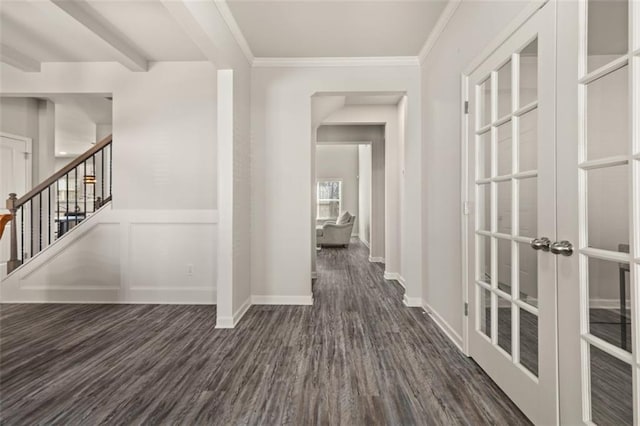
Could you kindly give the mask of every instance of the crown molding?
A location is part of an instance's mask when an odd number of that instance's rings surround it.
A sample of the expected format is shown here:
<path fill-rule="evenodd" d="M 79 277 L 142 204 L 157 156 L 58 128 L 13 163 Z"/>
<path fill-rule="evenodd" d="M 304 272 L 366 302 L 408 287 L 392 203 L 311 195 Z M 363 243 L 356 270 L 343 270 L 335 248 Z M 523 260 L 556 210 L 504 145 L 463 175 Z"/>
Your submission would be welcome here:
<path fill-rule="evenodd" d="M 417 56 L 402 56 L 400 57 L 321 57 L 303 58 L 299 57 L 287 58 L 273 58 L 269 57 L 261 58 L 255 58 L 251 66 L 260 68 L 277 67 L 359 67 L 382 66 L 419 66 L 420 64 Z"/>
<path fill-rule="evenodd" d="M 463 0 L 449 0 L 429 36 L 418 55 L 420 65 L 424 63 L 431 50 L 444 31 L 447 25 Z"/>
<path fill-rule="evenodd" d="M 238 44 L 249 64 L 252 64 L 254 60 L 254 55 L 248 43 L 236 21 L 228 5 L 226 0 L 216 0 L 214 3 L 223 19 L 227 25 L 232 35 Z"/>

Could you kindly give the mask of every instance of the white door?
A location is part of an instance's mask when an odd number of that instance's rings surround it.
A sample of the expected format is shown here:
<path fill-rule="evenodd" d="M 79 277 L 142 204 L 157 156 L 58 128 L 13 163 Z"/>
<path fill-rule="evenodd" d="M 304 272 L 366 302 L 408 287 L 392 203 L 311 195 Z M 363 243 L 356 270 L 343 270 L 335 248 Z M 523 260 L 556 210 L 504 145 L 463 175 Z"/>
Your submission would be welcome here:
<path fill-rule="evenodd" d="M 559 283 L 559 361 L 561 400 L 561 419 L 564 424 L 640 425 L 640 182 L 640 2 L 625 0 L 559 2 L 559 13 L 558 64 L 558 239 L 572 242 L 574 253 L 570 256 L 557 255 Z"/>
<path fill-rule="evenodd" d="M 470 108 L 469 125 L 469 183 L 472 212 L 468 226 L 471 251 L 468 284 L 470 325 L 469 330 L 469 353 L 534 423 L 548 425 L 558 423 L 556 257 L 543 248 L 542 236 L 554 241 L 556 232 L 555 213 L 555 81 L 556 3 L 550 2 L 538 11 L 469 75 Z M 538 238 L 535 250 L 530 243 Z"/>
<path fill-rule="evenodd" d="M 29 139 L 13 137 L 2 135 L 0 138 L 0 213 L 5 214 L 10 212 L 6 208 L 6 200 L 11 192 L 15 192 L 19 197 L 25 194 L 30 185 L 30 180 L 31 170 L 30 163 L 31 143 Z M 10 255 L 10 245 L 9 230 L 10 224 L 8 224 L 0 244 L 0 277 L 6 275 L 6 263 Z"/>

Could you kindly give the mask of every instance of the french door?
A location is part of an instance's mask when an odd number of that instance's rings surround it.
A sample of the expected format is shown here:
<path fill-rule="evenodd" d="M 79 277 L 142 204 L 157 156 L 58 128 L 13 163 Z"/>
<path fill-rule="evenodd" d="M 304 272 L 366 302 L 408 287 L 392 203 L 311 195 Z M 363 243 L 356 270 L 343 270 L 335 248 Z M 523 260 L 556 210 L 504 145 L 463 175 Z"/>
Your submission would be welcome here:
<path fill-rule="evenodd" d="M 556 237 L 555 85 L 556 53 L 556 5 L 552 1 L 540 9 L 469 76 L 469 178 L 470 198 L 475 208 L 468 225 L 471 250 L 468 285 L 470 325 L 468 334 L 470 354 L 535 424 L 556 424 L 558 419 L 556 260 L 547 247 Z"/>
<path fill-rule="evenodd" d="M 640 3 L 636 0 L 581 0 L 570 2 L 559 2 L 558 16 L 563 25 L 558 38 L 558 210 L 558 239 L 569 241 L 575 246 L 573 256 L 558 256 L 559 354 L 561 420 L 563 424 L 640 425 L 640 314 L 640 126 Z"/>
<path fill-rule="evenodd" d="M 474 206 L 468 241 L 472 242 L 468 293 L 470 301 L 469 351 L 480 365 L 535 424 L 640 425 L 640 0 L 550 0 L 469 75 L 470 102 L 469 139 L 470 198 Z"/>

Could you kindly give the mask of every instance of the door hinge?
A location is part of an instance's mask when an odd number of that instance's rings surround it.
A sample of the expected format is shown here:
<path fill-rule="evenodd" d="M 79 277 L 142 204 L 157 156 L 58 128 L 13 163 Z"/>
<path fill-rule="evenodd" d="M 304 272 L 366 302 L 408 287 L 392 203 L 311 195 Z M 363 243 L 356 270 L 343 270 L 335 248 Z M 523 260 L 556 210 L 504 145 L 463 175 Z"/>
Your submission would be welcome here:
<path fill-rule="evenodd" d="M 468 316 L 468 304 L 469 303 L 465 302 L 464 307 L 464 316 Z"/>
<path fill-rule="evenodd" d="M 469 101 L 465 101 L 464 106 L 464 112 L 465 114 L 469 114 Z"/>
<path fill-rule="evenodd" d="M 470 213 L 470 209 L 469 202 L 464 200 L 462 208 L 463 210 L 463 215 L 469 215 Z"/>

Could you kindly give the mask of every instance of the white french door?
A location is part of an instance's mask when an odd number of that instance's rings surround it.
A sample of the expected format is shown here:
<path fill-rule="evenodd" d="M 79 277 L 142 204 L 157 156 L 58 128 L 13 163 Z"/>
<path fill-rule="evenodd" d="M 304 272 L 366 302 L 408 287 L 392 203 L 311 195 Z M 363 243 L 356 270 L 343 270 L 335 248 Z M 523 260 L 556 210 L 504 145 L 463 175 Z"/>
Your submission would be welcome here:
<path fill-rule="evenodd" d="M 470 199 L 475 207 L 468 225 L 470 246 L 468 289 L 470 304 L 469 350 L 471 355 L 533 422 L 539 424 L 640 425 L 640 0 L 550 0 L 468 76 L 470 101 L 469 138 Z"/>
<path fill-rule="evenodd" d="M 474 206 L 468 226 L 471 251 L 468 284 L 470 326 L 468 336 L 470 354 L 535 424 L 555 424 L 558 420 L 556 275 L 555 257 L 547 251 L 544 241 L 554 241 L 556 232 L 555 211 L 556 166 L 555 161 L 555 41 L 555 3 L 548 3 L 537 12 L 469 75 L 469 121 L 468 152 L 470 200 Z"/>
<path fill-rule="evenodd" d="M 640 2 L 632 0 L 580 0 L 571 2 L 559 2 L 558 16 L 563 25 L 558 36 L 558 239 L 570 241 L 575 247 L 573 256 L 558 256 L 559 340 L 559 359 L 561 406 L 561 420 L 563 424 L 640 425 L 640 241 Z"/>

